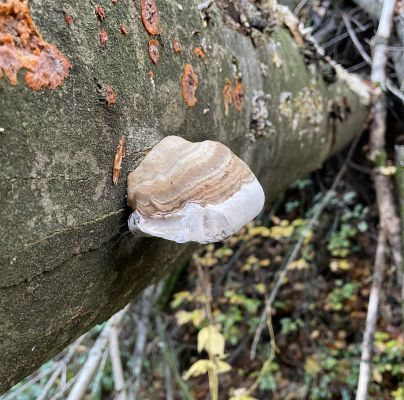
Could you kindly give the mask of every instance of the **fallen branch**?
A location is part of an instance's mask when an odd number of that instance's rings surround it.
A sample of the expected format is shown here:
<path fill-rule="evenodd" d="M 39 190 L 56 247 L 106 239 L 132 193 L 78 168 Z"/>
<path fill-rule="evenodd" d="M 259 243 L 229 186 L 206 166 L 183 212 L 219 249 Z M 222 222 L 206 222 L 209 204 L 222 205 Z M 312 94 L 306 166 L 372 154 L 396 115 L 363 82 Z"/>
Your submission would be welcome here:
<path fill-rule="evenodd" d="M 374 271 L 372 279 L 372 284 L 369 299 L 368 309 L 362 347 L 362 351 L 360 365 L 360 370 L 356 398 L 356 400 L 366 400 L 369 380 L 371 371 L 371 364 L 373 345 L 373 336 L 377 321 L 377 314 L 381 288 L 385 264 L 385 250 L 386 238 L 384 230 L 380 229 L 378 237 L 378 241 L 376 253 Z"/>
<path fill-rule="evenodd" d="M 90 400 L 94 399 L 97 394 L 101 381 L 105 366 L 106 363 L 109 355 L 109 348 L 106 348 L 103 353 L 101 360 L 99 364 L 98 370 L 94 380 L 91 386 L 91 392 L 89 396 Z"/>
<path fill-rule="evenodd" d="M 94 376 L 101 361 L 104 352 L 109 342 L 110 330 L 119 326 L 129 306 L 127 306 L 110 318 L 98 337 L 94 345 L 90 351 L 88 357 L 79 374 L 76 382 L 66 400 L 81 400 L 84 396 L 91 381 Z"/>
<path fill-rule="evenodd" d="M 144 351 L 148 332 L 150 316 L 156 287 L 154 285 L 145 289 L 141 297 L 140 306 L 140 316 L 136 321 L 136 331 L 137 335 L 135 349 L 133 357 L 134 361 L 132 372 L 132 383 L 129 390 L 129 400 L 136 400 L 139 394 L 141 381 L 142 363 L 144 355 Z"/>
<path fill-rule="evenodd" d="M 58 363 L 57 367 L 43 388 L 41 392 L 37 398 L 37 400 L 45 400 L 51 387 L 52 387 L 56 380 L 63 371 L 63 370 L 73 357 L 76 353 L 77 349 L 85 338 L 86 334 L 85 334 L 80 337 L 71 345 L 66 354 Z"/>
<path fill-rule="evenodd" d="M 384 166 L 386 156 L 385 149 L 386 111 L 385 97 L 381 89 L 385 87 L 386 77 L 385 69 L 387 60 L 386 46 L 391 34 L 395 0 L 384 0 L 381 17 L 375 39 L 375 45 L 372 64 L 371 79 L 376 86 L 376 99 L 373 110 L 373 119 L 370 129 L 370 138 L 371 158 L 375 161 L 374 174 L 374 180 L 379 216 L 380 228 L 373 277 L 362 347 L 362 351 L 356 400 L 366 400 L 371 371 L 371 365 L 373 342 L 373 336 L 377 321 L 378 307 L 385 260 L 385 243 L 387 238 L 391 248 L 394 262 L 397 269 L 401 271 L 402 261 L 399 220 L 396 214 L 390 178 L 382 173 L 380 167 Z"/>
<path fill-rule="evenodd" d="M 119 346 L 119 340 L 118 329 L 114 326 L 110 328 L 109 341 L 109 346 L 112 369 L 114 381 L 115 393 L 114 399 L 119 400 L 127 400 L 127 397 L 125 387 L 126 385 L 124 377 Z"/>
<path fill-rule="evenodd" d="M 401 221 L 401 247 L 402 253 L 404 250 L 404 146 L 395 146 L 396 172 L 396 185 L 398 194 L 399 210 L 400 217 Z M 401 297 L 402 303 L 403 315 L 404 317 L 404 260 L 400 270 L 401 280 Z"/>

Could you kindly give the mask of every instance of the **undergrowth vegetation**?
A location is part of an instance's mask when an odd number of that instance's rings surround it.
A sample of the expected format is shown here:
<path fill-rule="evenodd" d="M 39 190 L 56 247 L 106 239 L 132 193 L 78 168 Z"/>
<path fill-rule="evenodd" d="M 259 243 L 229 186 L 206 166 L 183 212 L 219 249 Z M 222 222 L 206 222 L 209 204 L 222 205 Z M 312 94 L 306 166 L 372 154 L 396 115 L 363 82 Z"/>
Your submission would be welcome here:
<path fill-rule="evenodd" d="M 144 298 L 133 305 L 123 319 L 120 334 L 120 351 L 127 391 L 138 381 L 138 399 L 166 399 L 168 389 L 173 399 L 224 399 L 229 400 L 284 399 L 353 399 L 358 379 L 361 341 L 368 299 L 375 244 L 374 210 L 366 202 L 367 192 L 360 193 L 347 179 L 338 189 L 312 230 L 306 232 L 307 225 L 323 197 L 320 187 L 326 187 L 331 179 L 327 167 L 321 173 L 297 182 L 258 220 L 250 223 L 234 236 L 223 242 L 204 246 L 184 265 L 155 288 L 152 295 L 145 299 L 150 303 L 149 314 L 144 315 Z M 369 389 L 369 399 L 403 400 L 404 396 L 404 337 L 400 329 L 399 290 L 394 271 L 390 269 L 385 279 L 380 319 L 375 337 L 372 380 Z M 75 349 L 75 355 L 64 367 L 64 371 L 56 381 L 47 398 L 65 398 L 98 334 L 105 328 L 105 323 L 94 328 Z M 38 398 L 51 374 L 63 357 L 46 363 L 39 372 L 17 386 L 4 398 L 26 400 Z M 88 390 L 87 399 L 116 399 L 111 360 L 106 347 L 96 375 Z M 306 234 L 297 258 L 288 264 L 288 257 L 302 234 Z M 139 354 L 135 347 L 140 335 L 139 321 L 145 318 L 144 345 Z M 141 359 L 141 373 L 135 372 L 135 356 Z M 279 288 L 274 287 L 280 276 Z M 275 288 L 276 294 L 269 302 Z"/>

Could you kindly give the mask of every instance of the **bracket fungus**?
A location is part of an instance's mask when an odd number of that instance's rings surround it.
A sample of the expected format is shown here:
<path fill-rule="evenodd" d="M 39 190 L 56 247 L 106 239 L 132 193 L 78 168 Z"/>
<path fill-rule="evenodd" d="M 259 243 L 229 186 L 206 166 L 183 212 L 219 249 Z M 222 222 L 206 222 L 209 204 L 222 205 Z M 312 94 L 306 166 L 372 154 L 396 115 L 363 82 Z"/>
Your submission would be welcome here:
<path fill-rule="evenodd" d="M 128 205 L 134 210 L 128 220 L 129 230 L 134 233 L 142 232 L 147 235 L 160 237 L 180 243 L 192 241 L 202 243 L 216 242 L 224 239 L 235 233 L 262 211 L 265 199 L 263 189 L 250 168 L 227 147 L 221 143 L 209 140 L 193 143 L 176 136 L 168 136 L 158 143 L 145 157 L 138 167 L 128 175 L 127 196 Z"/>

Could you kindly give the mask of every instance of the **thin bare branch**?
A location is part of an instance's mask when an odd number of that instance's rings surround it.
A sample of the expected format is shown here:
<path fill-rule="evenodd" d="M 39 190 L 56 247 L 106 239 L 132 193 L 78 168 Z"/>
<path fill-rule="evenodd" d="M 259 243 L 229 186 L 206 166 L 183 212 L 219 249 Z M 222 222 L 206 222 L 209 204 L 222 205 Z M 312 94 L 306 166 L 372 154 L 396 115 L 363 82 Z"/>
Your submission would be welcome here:
<path fill-rule="evenodd" d="M 140 389 L 142 366 L 146 341 L 149 328 L 149 323 L 152 305 L 153 303 L 153 295 L 155 291 L 155 286 L 153 285 L 144 290 L 140 303 L 140 316 L 136 322 L 136 331 L 137 335 L 135 349 L 133 357 L 134 361 L 132 372 L 132 383 L 128 392 L 130 400 L 137 400 Z"/>
<path fill-rule="evenodd" d="M 115 327 L 119 326 L 129 306 L 127 306 L 110 318 L 98 337 L 89 353 L 88 357 L 79 374 L 76 382 L 66 400 L 81 400 L 84 396 L 93 377 L 96 372 L 109 341 L 110 330 Z"/>
<path fill-rule="evenodd" d="M 93 382 L 91 386 L 90 400 L 92 400 L 97 396 L 97 392 L 99 388 L 101 380 L 104 370 L 109 354 L 109 347 L 107 347 L 104 351 L 99 365 L 97 373 Z"/>
<path fill-rule="evenodd" d="M 371 372 L 371 365 L 373 342 L 373 335 L 376 327 L 379 301 L 385 264 L 385 252 L 386 236 L 384 231 L 382 228 L 379 233 L 372 284 L 369 300 L 366 322 L 366 326 L 363 339 L 359 378 L 356 397 L 356 400 L 366 400 L 367 398 L 368 385 Z"/>
<path fill-rule="evenodd" d="M 378 245 L 376 254 L 373 278 L 363 339 L 361 361 L 356 400 L 366 400 L 371 372 L 371 364 L 373 344 L 373 336 L 377 323 L 378 307 L 385 260 L 385 246 L 387 238 L 391 248 L 394 262 L 398 270 L 401 271 L 402 261 L 399 220 L 396 213 L 392 188 L 392 183 L 389 177 L 383 174 L 380 168 L 383 164 L 386 157 L 385 147 L 386 111 L 385 97 L 381 89 L 385 86 L 386 80 L 387 45 L 391 32 L 395 0 L 384 0 L 382 12 L 375 40 L 375 45 L 372 64 L 371 79 L 377 86 L 376 95 L 377 96 L 373 109 L 373 120 L 370 129 L 370 141 L 371 157 L 375 161 L 374 180 L 380 223 Z"/>
<path fill-rule="evenodd" d="M 58 363 L 57 367 L 43 388 L 37 399 L 38 400 L 42 400 L 46 399 L 49 391 L 55 382 L 57 378 L 61 375 L 64 369 L 76 353 L 77 349 L 85 338 L 86 334 L 84 334 L 75 341 L 70 347 L 65 355 Z"/>
<path fill-rule="evenodd" d="M 109 340 L 110 357 L 111 359 L 115 390 L 115 394 L 114 399 L 119 400 L 127 400 L 127 397 L 125 387 L 126 385 L 122 366 L 120 350 L 119 345 L 119 340 L 118 331 L 116 327 L 111 327 L 110 331 Z"/>
<path fill-rule="evenodd" d="M 183 379 L 178 371 L 178 367 L 175 356 L 175 352 L 171 349 L 169 340 L 166 334 L 166 329 L 164 325 L 162 320 L 161 315 L 157 314 L 155 318 L 157 330 L 159 335 L 160 341 L 160 346 L 166 363 L 169 367 L 172 372 L 181 392 L 181 398 L 185 400 L 193 400 L 194 398 L 191 393 Z"/>
<path fill-rule="evenodd" d="M 350 37 L 354 45 L 364 60 L 367 64 L 371 65 L 372 61 L 371 57 L 369 56 L 358 39 L 353 28 L 352 27 L 351 22 L 349 18 L 346 14 L 343 14 L 342 17 Z"/>
<path fill-rule="evenodd" d="M 19 387 L 14 391 L 11 390 L 10 393 L 6 394 L 6 395 L 1 397 L 2 400 L 11 400 L 17 398 L 18 400 L 18 396 L 31 386 L 46 376 L 52 373 L 57 366 L 57 364 L 54 366 L 38 373 L 35 373 L 29 381 Z"/>

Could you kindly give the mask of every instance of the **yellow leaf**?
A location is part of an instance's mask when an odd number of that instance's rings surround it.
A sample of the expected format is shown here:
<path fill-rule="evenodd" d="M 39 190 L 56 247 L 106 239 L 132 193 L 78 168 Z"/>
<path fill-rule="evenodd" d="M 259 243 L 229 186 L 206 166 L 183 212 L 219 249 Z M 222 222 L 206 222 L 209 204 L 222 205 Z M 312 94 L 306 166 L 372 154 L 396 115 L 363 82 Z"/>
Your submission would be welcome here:
<path fill-rule="evenodd" d="M 206 302 L 211 301 L 211 299 L 208 295 L 204 293 L 199 293 L 201 294 L 196 295 L 194 301 L 200 303 L 205 304 Z"/>
<path fill-rule="evenodd" d="M 291 270 L 301 270 L 309 267 L 308 263 L 303 259 L 298 259 L 300 260 L 296 260 L 289 264 L 288 269 Z"/>
<path fill-rule="evenodd" d="M 339 260 L 341 259 L 333 259 L 330 264 L 330 269 L 334 272 L 340 271 L 344 271 L 348 270 L 352 267 L 352 263 L 345 259 Z"/>
<path fill-rule="evenodd" d="M 292 225 L 295 227 L 300 227 L 306 225 L 307 221 L 307 220 L 299 218 L 296 219 L 292 221 Z"/>
<path fill-rule="evenodd" d="M 178 325 L 184 325 L 190 322 L 192 322 L 195 327 L 199 327 L 203 320 L 205 316 L 204 310 L 202 309 L 197 309 L 190 312 L 182 310 L 178 311 L 175 315 L 177 322 Z"/>
<path fill-rule="evenodd" d="M 271 262 L 270 261 L 269 259 L 262 259 L 264 260 L 260 260 L 259 265 L 262 267 L 269 267 Z"/>
<path fill-rule="evenodd" d="M 242 267 L 242 271 L 244 272 L 248 272 L 249 271 L 252 269 L 252 265 L 248 264 L 244 264 Z"/>
<path fill-rule="evenodd" d="M 233 250 L 229 248 L 225 247 L 223 247 L 218 249 L 214 252 L 214 256 L 218 258 L 222 258 L 231 256 L 233 254 Z"/>
<path fill-rule="evenodd" d="M 212 362 L 209 360 L 199 360 L 195 362 L 183 376 L 183 380 L 188 380 L 190 377 L 194 377 L 205 374 L 207 373 L 209 369 L 212 369 Z"/>
<path fill-rule="evenodd" d="M 259 262 L 258 258 L 254 256 L 249 256 L 246 261 L 247 264 L 251 265 L 255 264 Z"/>
<path fill-rule="evenodd" d="M 192 314 L 193 313 L 182 310 L 176 312 L 175 316 L 178 325 L 184 325 L 188 323 L 192 320 Z"/>
<path fill-rule="evenodd" d="M 305 234 L 304 245 L 308 245 L 312 240 L 314 235 L 313 232 L 314 231 L 309 230 L 307 231 L 305 231 L 304 236 Z"/>
<path fill-rule="evenodd" d="M 192 301 L 193 298 L 192 297 L 191 293 L 187 291 L 181 291 L 174 294 L 174 298 L 171 302 L 171 307 L 174 308 L 178 307 L 181 304 L 185 301 Z"/>
<path fill-rule="evenodd" d="M 293 226 L 274 226 L 270 228 L 270 237 L 271 237 L 278 240 L 282 238 L 287 238 L 291 236 L 293 232 L 294 228 Z"/>
<path fill-rule="evenodd" d="M 217 366 L 215 368 L 217 373 L 224 373 L 230 371 L 232 367 L 231 366 L 231 365 L 221 360 L 217 360 L 216 362 Z"/>
<path fill-rule="evenodd" d="M 259 283 L 255 285 L 255 287 L 258 293 L 263 294 L 265 294 L 266 290 L 265 284 L 261 283 Z"/>
<path fill-rule="evenodd" d="M 223 335 L 221 334 L 216 326 L 208 326 L 201 329 L 198 334 L 197 344 L 198 352 L 201 352 L 204 348 L 210 355 L 216 355 L 223 356 L 224 354 L 225 340 Z"/>
<path fill-rule="evenodd" d="M 383 378 L 383 377 L 381 373 L 378 369 L 373 369 L 372 374 L 374 381 L 380 384 L 381 382 L 382 384 Z"/>
<path fill-rule="evenodd" d="M 205 317 L 205 311 L 202 309 L 197 309 L 193 311 L 193 316 L 192 321 L 193 325 L 197 328 L 200 326 L 203 321 Z"/>
<path fill-rule="evenodd" d="M 211 244 L 206 245 L 206 247 L 205 247 L 208 253 L 209 252 L 213 252 L 215 248 L 214 244 L 210 243 Z"/>
<path fill-rule="evenodd" d="M 212 256 L 208 254 L 203 257 L 199 259 L 200 264 L 205 267 L 210 267 L 214 265 L 218 262 L 217 258 L 213 257 Z"/>
<path fill-rule="evenodd" d="M 395 174 L 396 172 L 396 167 L 392 165 L 388 165 L 390 166 L 381 166 L 379 169 L 380 172 L 384 175 L 390 176 Z"/>
<path fill-rule="evenodd" d="M 317 329 L 313 331 L 312 332 L 310 335 L 310 339 L 314 340 L 318 338 L 320 334 L 320 331 Z"/>
<path fill-rule="evenodd" d="M 321 372 L 321 366 L 317 358 L 313 356 L 310 356 L 306 358 L 304 368 L 306 373 L 310 374 L 311 375 L 315 375 Z"/>
<path fill-rule="evenodd" d="M 257 400 L 257 399 L 251 396 L 250 397 L 246 388 L 239 388 L 234 390 L 233 389 L 232 396 L 228 399 L 231 400 Z"/>
<path fill-rule="evenodd" d="M 264 226 L 258 226 L 260 227 L 255 227 L 253 228 L 249 231 L 250 235 L 255 236 L 269 237 L 270 233 L 270 229 Z"/>

